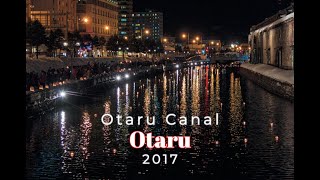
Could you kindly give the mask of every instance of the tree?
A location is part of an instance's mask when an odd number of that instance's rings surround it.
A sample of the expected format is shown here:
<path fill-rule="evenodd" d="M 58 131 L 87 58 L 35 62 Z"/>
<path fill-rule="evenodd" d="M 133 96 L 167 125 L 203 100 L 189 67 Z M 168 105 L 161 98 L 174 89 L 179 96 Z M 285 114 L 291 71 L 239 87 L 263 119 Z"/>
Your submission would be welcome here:
<path fill-rule="evenodd" d="M 55 40 L 54 32 L 51 30 L 48 37 L 47 38 L 45 45 L 46 45 L 48 49 L 47 50 L 51 57 L 54 56 L 55 48 L 54 44 Z"/>
<path fill-rule="evenodd" d="M 61 29 L 57 29 L 54 31 L 51 30 L 47 38 L 45 45 L 47 46 L 48 50 L 48 51 L 51 55 L 49 56 L 56 56 L 57 52 L 56 53 L 57 49 L 61 49 L 62 47 L 62 42 L 64 39 L 64 35 Z M 60 57 L 60 52 L 59 55 Z"/>
<path fill-rule="evenodd" d="M 77 53 L 76 52 L 76 47 L 80 46 L 82 38 L 81 37 L 80 33 L 77 31 L 76 31 L 72 33 L 70 32 L 68 32 L 68 44 L 71 50 L 72 48 L 73 52 L 73 57 L 75 57 Z"/>
<path fill-rule="evenodd" d="M 95 46 L 99 47 L 100 46 L 99 41 L 99 37 L 96 35 L 95 35 L 92 40 L 92 45 Z"/>
<path fill-rule="evenodd" d="M 29 42 L 31 46 L 31 47 L 36 46 L 36 57 L 38 60 L 39 51 L 39 47 L 40 45 L 45 43 L 46 41 L 45 29 L 42 25 L 38 20 L 37 20 L 27 23 L 26 32 L 26 38 Z"/>
<path fill-rule="evenodd" d="M 110 50 L 114 52 L 114 51 L 118 51 L 119 46 L 119 42 L 120 38 L 116 35 L 112 35 L 114 36 L 111 36 L 108 40 L 106 44 L 108 50 Z M 113 52 L 112 55 L 114 55 Z"/>
<path fill-rule="evenodd" d="M 89 34 L 84 34 L 82 37 L 82 41 L 83 45 L 92 45 L 93 41 L 93 39 L 91 35 Z M 89 51 L 89 56 L 93 55 L 90 53 L 92 51 Z"/>
<path fill-rule="evenodd" d="M 107 44 L 105 43 L 107 42 L 105 38 L 106 37 L 101 36 L 99 39 L 99 42 L 100 48 L 104 48 L 102 47 Z"/>
<path fill-rule="evenodd" d="M 82 38 L 83 43 L 92 43 L 93 39 L 91 35 L 89 34 L 84 34 Z"/>

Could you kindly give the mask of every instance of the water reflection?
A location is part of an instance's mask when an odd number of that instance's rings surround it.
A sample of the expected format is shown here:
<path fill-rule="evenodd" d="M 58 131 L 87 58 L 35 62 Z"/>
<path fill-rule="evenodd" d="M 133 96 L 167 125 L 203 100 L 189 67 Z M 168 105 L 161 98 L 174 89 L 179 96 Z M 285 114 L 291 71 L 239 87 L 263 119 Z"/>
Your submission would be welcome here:
<path fill-rule="evenodd" d="M 79 110 L 71 106 L 63 106 L 59 111 L 34 119 L 27 140 L 26 176 L 30 179 L 42 179 L 51 178 L 62 179 L 83 178 L 102 179 L 124 179 L 128 176 L 139 178 L 143 175 L 187 175 L 209 175 L 214 178 L 235 179 L 280 179 L 293 178 L 293 104 L 269 93 L 242 77 L 234 70 L 228 68 L 227 73 L 221 73 L 221 69 L 212 65 L 177 70 L 157 76 L 126 83 L 107 89 L 102 101 L 91 104 L 82 100 L 77 106 L 85 108 Z M 150 132 L 156 135 L 191 135 L 192 149 L 151 150 L 145 149 L 134 150 L 128 143 L 128 135 L 135 130 Z M 176 165 L 142 165 L 142 153 L 154 154 L 179 153 Z M 188 125 L 180 125 L 177 120 L 176 126 L 169 126 L 165 121 L 165 116 L 170 113 L 174 113 L 178 116 L 186 116 L 188 120 Z M 191 116 L 200 116 L 202 125 L 203 117 L 209 115 L 213 120 L 213 126 L 191 125 Z M 103 126 L 99 118 L 105 113 L 114 115 L 114 123 L 109 126 Z M 126 125 L 125 117 L 129 115 L 135 118 L 133 127 Z M 146 124 L 145 118 L 155 116 L 155 126 Z M 215 113 L 219 113 L 219 126 L 214 125 Z M 115 117 L 118 113 L 122 118 L 122 125 L 118 125 Z M 137 126 L 136 116 L 144 116 L 144 120 Z"/>

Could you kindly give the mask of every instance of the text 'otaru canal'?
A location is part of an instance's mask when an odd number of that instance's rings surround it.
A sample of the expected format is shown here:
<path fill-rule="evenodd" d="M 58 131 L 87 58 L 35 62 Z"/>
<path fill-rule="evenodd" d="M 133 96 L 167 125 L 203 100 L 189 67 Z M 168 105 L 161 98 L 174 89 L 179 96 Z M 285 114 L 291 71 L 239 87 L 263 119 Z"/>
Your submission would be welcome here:
<path fill-rule="evenodd" d="M 129 140 L 131 147 L 138 149 L 144 147 L 144 146 L 150 149 L 157 148 L 162 148 L 167 149 L 174 148 L 176 142 L 179 148 L 191 148 L 190 142 L 192 137 L 188 136 L 153 136 L 152 133 L 147 133 L 146 135 L 142 132 L 138 131 L 134 131 L 130 136 Z M 178 116 L 172 113 L 166 116 L 165 121 L 168 125 L 173 126 L 178 123 L 181 125 L 205 125 L 209 126 L 213 125 L 219 125 L 219 113 L 216 113 L 214 118 L 208 116 L 204 116 L 203 119 L 197 116 L 191 116 L 190 120 L 185 116 L 176 117 Z M 137 122 L 137 125 L 141 125 L 144 121 L 145 123 L 152 126 L 156 124 L 155 116 L 148 116 L 146 117 L 142 116 L 138 116 L 136 120 L 131 116 L 122 117 L 121 115 L 116 115 L 116 121 L 119 126 L 124 124 L 129 125 L 134 125 L 134 122 Z M 114 121 L 114 117 L 110 114 L 104 114 L 101 118 L 102 123 L 107 126 L 111 125 Z"/>

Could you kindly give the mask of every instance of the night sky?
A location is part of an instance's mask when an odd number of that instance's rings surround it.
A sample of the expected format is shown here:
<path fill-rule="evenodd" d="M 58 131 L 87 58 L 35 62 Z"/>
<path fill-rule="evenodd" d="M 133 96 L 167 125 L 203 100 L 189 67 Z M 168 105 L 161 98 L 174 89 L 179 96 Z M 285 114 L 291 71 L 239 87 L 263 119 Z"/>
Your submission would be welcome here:
<path fill-rule="evenodd" d="M 210 36 L 216 39 L 220 39 L 226 42 L 237 41 L 242 42 L 246 42 L 250 27 L 262 21 L 284 7 L 290 4 L 290 0 L 197 0 L 193 1 L 189 0 L 134 0 L 134 11 L 143 11 L 146 9 L 151 9 L 163 12 L 164 14 L 164 35 L 171 35 L 173 36 L 178 35 L 182 32 L 198 33 L 198 34 L 202 33 L 203 36 Z"/>

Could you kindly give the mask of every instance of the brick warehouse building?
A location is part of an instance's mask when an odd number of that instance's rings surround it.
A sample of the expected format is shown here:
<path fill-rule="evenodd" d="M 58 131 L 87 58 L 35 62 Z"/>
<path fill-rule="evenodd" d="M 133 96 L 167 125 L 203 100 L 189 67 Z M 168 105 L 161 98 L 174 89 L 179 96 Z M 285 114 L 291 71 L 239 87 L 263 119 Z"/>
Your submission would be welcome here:
<path fill-rule="evenodd" d="M 294 8 L 292 3 L 288 8 L 282 10 L 258 24 L 250 28 L 250 33 L 248 39 L 250 46 L 252 50 L 251 53 L 250 62 L 255 64 L 260 63 L 271 65 L 284 69 L 293 69 L 294 65 Z"/>

